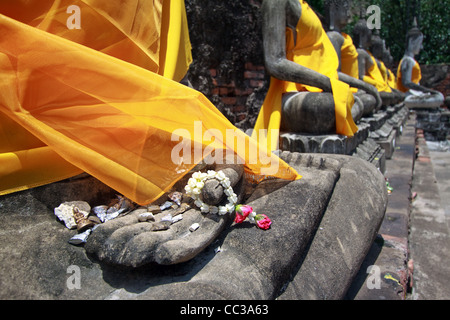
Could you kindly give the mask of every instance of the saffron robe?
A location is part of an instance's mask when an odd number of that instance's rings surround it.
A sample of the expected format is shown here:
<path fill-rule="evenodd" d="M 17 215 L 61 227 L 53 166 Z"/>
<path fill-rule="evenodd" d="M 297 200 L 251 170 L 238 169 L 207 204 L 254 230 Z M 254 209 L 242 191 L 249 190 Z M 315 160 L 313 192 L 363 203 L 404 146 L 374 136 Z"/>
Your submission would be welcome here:
<path fill-rule="evenodd" d="M 418 62 L 414 60 L 415 64 L 412 70 L 411 79 L 412 83 L 419 84 L 421 79 L 422 79 L 422 75 L 420 66 Z M 397 84 L 398 90 L 399 90 L 405 93 L 409 91 L 409 89 L 404 86 L 402 82 L 402 75 L 401 68 L 403 60 L 403 59 L 399 62 L 399 66 L 397 72 Z"/>
<path fill-rule="evenodd" d="M 331 81 L 332 88 L 335 105 L 336 125 L 336 133 L 348 136 L 353 136 L 357 129 L 351 114 L 351 109 L 354 103 L 354 99 L 350 87 L 346 84 L 338 80 L 338 74 L 339 60 L 337 54 L 322 25 L 318 17 L 305 1 L 299 0 L 302 7 L 302 13 L 300 18 L 296 27 L 297 38 L 294 40 L 294 34 L 290 28 L 286 28 L 286 58 L 289 60 L 311 69 L 329 77 Z M 259 141 L 263 141 L 266 133 L 267 150 L 276 150 L 278 143 L 278 134 L 281 123 L 282 94 L 289 92 L 299 92 L 303 91 L 316 92 L 322 92 L 322 89 L 302 84 L 284 81 L 271 77 L 270 86 L 260 111 L 253 131 L 252 136 Z"/>
<path fill-rule="evenodd" d="M 370 56 L 373 63 L 372 65 L 366 73 L 366 74 L 363 78 L 364 81 L 376 87 L 379 92 L 392 92 L 391 88 L 390 88 L 378 66 L 377 62 L 374 56 L 368 51 L 367 51 Z"/>
<path fill-rule="evenodd" d="M 150 203 L 166 192 L 202 159 L 214 150 L 230 150 L 243 162 L 248 173 L 258 175 L 267 175 L 292 180 L 300 178 L 296 171 L 271 153 L 263 164 L 257 156 L 259 149 L 257 143 L 235 127 L 200 93 L 170 79 L 178 80 L 185 74 L 191 59 L 183 0 L 149 2 L 136 0 L 123 1 L 119 8 L 107 0 L 49 1 L 10 1 L 1 11 L 17 18 L 23 11 L 22 22 L 2 14 L 0 18 L 0 147 L 0 195 L 60 180 L 82 172 L 87 172 L 132 200 L 143 205 Z M 69 15 L 66 10 L 69 5 L 78 5 L 81 9 L 81 29 L 68 29 L 66 23 Z M 226 138 L 229 131 L 246 144 L 244 149 Z M 173 154 L 181 139 L 187 146 L 182 156 Z M 212 128 L 219 132 L 213 142 L 202 134 Z M 196 123 L 200 124 L 200 136 L 196 135 Z M 170 5 L 165 14 L 164 7 Z"/>
<path fill-rule="evenodd" d="M 341 48 L 341 72 L 342 72 L 354 78 L 359 79 L 358 58 L 358 53 L 356 48 L 351 37 L 347 34 L 341 33 L 344 38 L 343 44 Z"/>

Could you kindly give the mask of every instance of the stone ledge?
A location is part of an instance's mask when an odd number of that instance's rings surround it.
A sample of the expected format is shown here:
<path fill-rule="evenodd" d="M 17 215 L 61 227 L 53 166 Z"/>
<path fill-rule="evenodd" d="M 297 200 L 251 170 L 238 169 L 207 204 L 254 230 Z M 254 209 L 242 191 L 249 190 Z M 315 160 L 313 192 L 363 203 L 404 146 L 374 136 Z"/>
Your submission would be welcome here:
<path fill-rule="evenodd" d="M 62 202 L 67 195 L 72 195 L 70 200 L 82 200 L 97 191 L 95 179 L 88 177 L 75 181 L 65 181 L 41 187 L 39 192 L 31 190 L 0 198 L 0 207 L 4 208 L 9 203 L 14 203 L 18 206 L 2 212 L 0 219 L 2 247 L 0 251 L 1 263 L 4 271 L 0 276 L 2 287 L 1 298 L 9 299 L 192 299 L 275 299 L 291 278 L 325 288 L 326 293 L 316 298 L 331 297 L 342 298 L 370 246 L 384 212 L 387 199 L 384 177 L 372 166 L 362 160 L 347 156 L 281 153 L 282 158 L 293 165 L 303 175 L 303 179 L 284 185 L 267 184 L 248 201 L 261 213 L 267 212 L 273 220 L 273 227 L 266 232 L 244 223 L 227 229 L 217 240 L 191 261 L 174 266 L 149 265 L 138 269 L 126 269 L 99 263 L 87 256 L 84 248 L 73 246 L 67 243 L 76 231 L 69 230 L 56 220 L 51 208 L 53 204 Z M 69 266 L 79 266 L 81 276 L 81 290 L 71 290 L 67 284 L 70 276 L 67 272 Z M 300 259 L 314 236 L 318 244 L 331 243 L 322 251 L 306 250 L 312 258 Z M 297 299 L 317 294 L 306 289 L 301 295 L 283 295 L 285 299 Z M 307 267 L 309 259 L 324 266 L 319 272 Z M 352 221 L 356 229 L 350 227 L 349 223 L 337 223 L 332 220 Z M 27 208 L 22 207 L 21 199 L 27 199 Z M 334 270 L 340 270 L 339 275 L 333 274 Z M 236 272 L 236 267 L 240 268 L 241 272 Z M 303 264 L 299 270 L 300 260 Z"/>

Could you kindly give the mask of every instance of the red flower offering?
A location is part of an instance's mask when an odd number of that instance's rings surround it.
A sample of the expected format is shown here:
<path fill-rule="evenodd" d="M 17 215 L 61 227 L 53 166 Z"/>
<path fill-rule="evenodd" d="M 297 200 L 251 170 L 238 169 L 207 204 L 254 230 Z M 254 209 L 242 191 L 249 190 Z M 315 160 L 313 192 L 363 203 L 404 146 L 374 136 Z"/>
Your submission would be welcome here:
<path fill-rule="evenodd" d="M 255 216 L 255 220 L 258 228 L 265 230 L 269 229 L 272 223 L 272 221 L 264 214 L 259 214 Z"/>

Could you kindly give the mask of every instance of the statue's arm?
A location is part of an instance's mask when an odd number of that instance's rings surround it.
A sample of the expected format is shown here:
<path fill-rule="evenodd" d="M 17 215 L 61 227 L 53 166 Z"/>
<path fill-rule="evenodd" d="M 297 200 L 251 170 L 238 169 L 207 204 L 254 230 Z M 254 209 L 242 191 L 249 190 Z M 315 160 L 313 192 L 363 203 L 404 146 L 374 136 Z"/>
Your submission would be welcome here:
<path fill-rule="evenodd" d="M 368 83 L 355 78 L 341 72 L 339 72 L 339 80 L 348 84 L 352 87 L 355 88 L 361 89 L 365 91 L 369 94 L 375 97 L 375 98 L 377 102 L 377 108 L 381 107 L 382 103 L 382 100 L 378 91 L 374 86 Z"/>
<path fill-rule="evenodd" d="M 262 18 L 263 46 L 266 70 L 273 77 L 281 80 L 304 84 L 320 88 L 327 92 L 332 92 L 331 83 L 329 78 L 315 71 L 291 61 L 286 58 L 286 27 L 289 26 L 288 19 L 296 18 L 297 23 L 301 15 L 301 7 L 298 1 L 280 0 L 264 0 L 261 8 Z M 295 29 L 296 24 L 292 27 Z"/>
<path fill-rule="evenodd" d="M 338 70 L 339 72 L 341 69 L 341 49 L 344 42 L 344 37 L 338 32 L 334 31 L 330 31 L 326 33 L 335 50 L 338 56 L 339 61 L 339 65 Z"/>
<path fill-rule="evenodd" d="M 366 54 L 365 50 L 359 49 L 357 50 L 358 54 L 358 65 L 359 79 L 362 80 L 366 74 L 366 58 L 367 52 Z"/>

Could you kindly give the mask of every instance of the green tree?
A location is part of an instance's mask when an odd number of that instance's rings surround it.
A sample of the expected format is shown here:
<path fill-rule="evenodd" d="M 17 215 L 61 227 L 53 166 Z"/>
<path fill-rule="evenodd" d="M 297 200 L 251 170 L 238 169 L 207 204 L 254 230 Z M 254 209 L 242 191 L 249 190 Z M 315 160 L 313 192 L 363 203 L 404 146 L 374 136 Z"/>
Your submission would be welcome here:
<path fill-rule="evenodd" d="M 346 28 L 347 33 L 352 34 L 353 25 L 358 21 L 361 12 L 365 15 L 368 6 L 373 5 L 379 6 L 381 10 L 381 24 L 380 35 L 386 42 L 386 46 L 389 47 L 394 58 L 397 62 L 404 56 L 406 35 L 412 25 L 415 16 L 418 22 L 419 27 L 424 34 L 424 38 L 423 49 L 417 59 L 422 64 L 450 63 L 449 35 L 450 33 L 450 0 L 353 0 L 353 17 L 352 22 Z M 306 0 L 318 13 L 323 13 L 323 0 Z"/>

